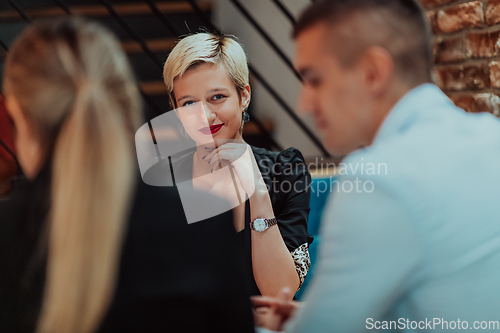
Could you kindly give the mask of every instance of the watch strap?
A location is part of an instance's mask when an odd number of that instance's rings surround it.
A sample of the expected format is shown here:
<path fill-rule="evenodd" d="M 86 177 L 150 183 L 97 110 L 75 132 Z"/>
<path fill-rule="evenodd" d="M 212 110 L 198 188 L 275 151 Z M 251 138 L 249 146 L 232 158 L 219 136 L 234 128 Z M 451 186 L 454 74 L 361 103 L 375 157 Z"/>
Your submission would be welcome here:
<path fill-rule="evenodd" d="M 277 217 L 275 217 L 268 219 L 264 218 L 260 218 L 256 219 L 255 220 L 250 222 L 250 229 L 255 231 L 259 231 L 254 228 L 254 222 L 257 220 L 264 220 L 265 222 L 265 228 L 261 231 L 264 231 L 268 229 L 270 227 L 277 224 L 278 222 L 276 218 Z"/>
<path fill-rule="evenodd" d="M 266 229 L 278 223 L 277 219 L 275 218 L 277 217 L 274 217 L 270 219 L 265 219 L 266 223 Z"/>

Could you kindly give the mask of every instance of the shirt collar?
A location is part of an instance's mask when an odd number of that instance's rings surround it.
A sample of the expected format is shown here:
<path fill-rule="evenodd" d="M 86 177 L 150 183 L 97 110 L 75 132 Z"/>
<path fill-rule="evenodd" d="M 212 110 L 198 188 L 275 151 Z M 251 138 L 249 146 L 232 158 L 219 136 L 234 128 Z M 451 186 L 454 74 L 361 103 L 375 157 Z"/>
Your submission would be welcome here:
<path fill-rule="evenodd" d="M 403 96 L 394 106 L 388 114 L 379 129 L 373 143 L 382 140 L 408 128 L 414 123 L 426 112 L 436 112 L 440 106 L 454 106 L 453 102 L 435 85 L 430 83 L 424 83 L 412 89 Z"/>

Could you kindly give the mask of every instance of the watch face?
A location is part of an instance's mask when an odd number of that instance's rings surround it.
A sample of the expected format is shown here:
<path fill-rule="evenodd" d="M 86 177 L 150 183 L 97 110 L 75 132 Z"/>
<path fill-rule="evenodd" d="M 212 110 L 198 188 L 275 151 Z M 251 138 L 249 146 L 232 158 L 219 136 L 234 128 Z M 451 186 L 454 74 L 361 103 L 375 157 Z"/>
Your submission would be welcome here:
<path fill-rule="evenodd" d="M 259 232 L 261 232 L 265 230 L 266 224 L 264 219 L 256 219 L 254 222 L 254 229 Z"/>

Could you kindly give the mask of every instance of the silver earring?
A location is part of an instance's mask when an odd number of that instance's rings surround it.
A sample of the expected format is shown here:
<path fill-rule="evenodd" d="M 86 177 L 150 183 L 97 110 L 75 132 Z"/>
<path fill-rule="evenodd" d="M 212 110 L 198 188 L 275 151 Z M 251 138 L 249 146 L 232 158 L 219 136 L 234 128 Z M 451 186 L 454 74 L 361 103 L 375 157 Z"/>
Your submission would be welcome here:
<path fill-rule="evenodd" d="M 244 108 L 243 117 L 243 122 L 246 123 L 250 120 L 250 116 L 247 111 L 248 109 L 248 107 L 246 107 Z"/>

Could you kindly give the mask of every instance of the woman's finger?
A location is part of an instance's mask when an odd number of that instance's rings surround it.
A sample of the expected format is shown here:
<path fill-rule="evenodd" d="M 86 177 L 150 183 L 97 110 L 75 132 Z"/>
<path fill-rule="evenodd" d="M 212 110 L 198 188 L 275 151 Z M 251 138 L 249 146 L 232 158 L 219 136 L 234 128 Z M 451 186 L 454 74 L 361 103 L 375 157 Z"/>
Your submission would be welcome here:
<path fill-rule="evenodd" d="M 207 153 L 202 159 L 209 161 L 213 156 L 219 152 L 229 150 L 233 150 L 237 152 L 241 155 L 245 152 L 248 146 L 248 145 L 240 143 L 226 143 L 214 149 L 210 150 L 212 148 L 206 148 L 207 152 Z"/>
<path fill-rule="evenodd" d="M 273 304 L 275 304 L 279 303 L 279 300 L 278 299 L 274 297 L 264 296 L 252 296 L 250 297 L 252 305 L 255 307 L 269 307 Z"/>
<path fill-rule="evenodd" d="M 242 156 L 236 152 L 224 150 L 226 151 L 221 151 L 214 155 L 211 159 L 206 162 L 210 164 L 211 165 L 213 165 L 218 163 L 222 163 L 223 160 L 227 161 L 231 163 L 237 160 L 237 159 Z"/>
<path fill-rule="evenodd" d="M 214 155 L 218 153 L 218 149 L 217 148 L 212 151 L 208 153 L 204 156 L 203 155 L 202 160 L 204 160 L 208 162 L 209 161 L 213 158 Z"/>

